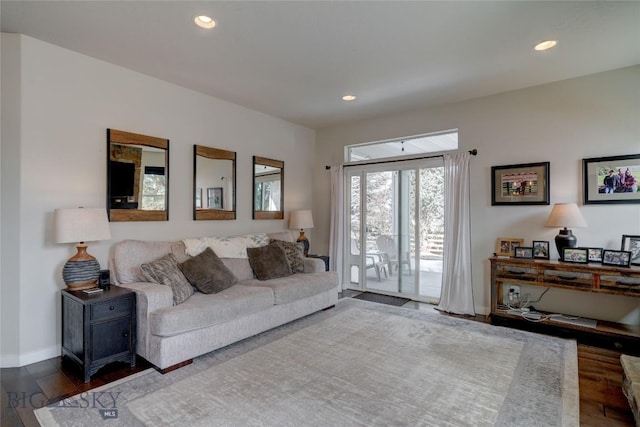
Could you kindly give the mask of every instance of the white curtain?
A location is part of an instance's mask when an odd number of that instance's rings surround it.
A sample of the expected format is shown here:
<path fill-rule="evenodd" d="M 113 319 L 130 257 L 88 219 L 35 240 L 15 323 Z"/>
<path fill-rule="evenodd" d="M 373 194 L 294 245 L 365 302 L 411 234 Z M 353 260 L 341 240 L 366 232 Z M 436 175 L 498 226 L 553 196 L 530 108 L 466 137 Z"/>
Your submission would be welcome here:
<path fill-rule="evenodd" d="M 444 155 L 445 226 L 444 241 L 444 256 L 441 298 L 437 309 L 451 313 L 471 315 L 475 315 L 473 297 L 471 259 L 469 167 L 470 154 L 465 152 L 451 155 Z"/>
<path fill-rule="evenodd" d="M 331 213 L 330 236 L 330 270 L 338 272 L 339 289 L 342 289 L 343 257 L 343 253 L 344 237 L 343 228 L 344 192 L 344 187 L 343 183 L 344 179 L 343 166 L 331 166 Z"/>

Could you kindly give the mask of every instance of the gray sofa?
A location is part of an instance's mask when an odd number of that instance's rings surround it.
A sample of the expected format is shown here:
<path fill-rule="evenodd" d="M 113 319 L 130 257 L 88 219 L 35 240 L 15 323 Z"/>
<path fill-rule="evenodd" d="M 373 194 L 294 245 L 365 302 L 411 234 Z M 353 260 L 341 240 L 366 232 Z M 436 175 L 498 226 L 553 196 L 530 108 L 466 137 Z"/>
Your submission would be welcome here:
<path fill-rule="evenodd" d="M 338 282 L 336 272 L 325 272 L 324 262 L 320 259 L 304 258 L 304 273 L 298 273 L 285 277 L 261 281 L 255 278 L 247 258 L 222 258 L 223 263 L 238 277 L 238 283 L 218 293 L 212 294 L 195 293 L 186 301 L 178 305 L 173 305 L 173 294 L 170 287 L 146 281 L 140 269 L 141 264 L 147 263 L 172 253 L 180 263 L 188 259 L 184 242 L 165 242 L 126 240 L 112 246 L 109 263 L 115 285 L 132 289 L 137 294 L 137 353 L 162 371 L 198 356 L 336 304 L 338 297 Z"/>

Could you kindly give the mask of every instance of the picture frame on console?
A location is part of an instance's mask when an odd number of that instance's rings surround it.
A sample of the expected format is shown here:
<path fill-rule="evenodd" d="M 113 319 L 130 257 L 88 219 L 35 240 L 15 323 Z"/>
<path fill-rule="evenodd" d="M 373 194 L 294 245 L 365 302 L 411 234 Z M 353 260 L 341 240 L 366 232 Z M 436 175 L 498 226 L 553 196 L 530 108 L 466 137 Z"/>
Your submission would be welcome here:
<path fill-rule="evenodd" d="M 492 206 L 506 205 L 550 205 L 550 199 L 549 170 L 550 162 L 535 163 L 493 166 L 491 169 L 491 181 L 492 185 L 491 198 L 491 202 Z"/>
<path fill-rule="evenodd" d="M 517 247 L 521 247 L 524 243 L 524 239 L 520 238 L 505 238 L 499 237 L 496 242 L 496 252 L 495 250 L 497 256 L 514 256 L 516 246 Z"/>
<path fill-rule="evenodd" d="M 514 250 L 514 257 L 517 258 L 533 259 L 534 257 L 533 252 L 534 248 L 532 247 L 523 247 L 519 246 L 521 247 L 515 247 Z"/>
<path fill-rule="evenodd" d="M 533 244 L 533 258 L 538 259 L 550 259 L 549 252 L 549 241 L 533 241 L 532 246 Z"/>
<path fill-rule="evenodd" d="M 629 267 L 631 258 L 631 252 L 627 251 L 621 251 L 604 249 L 603 254 L 602 265 L 608 265 L 622 267 Z"/>
<path fill-rule="evenodd" d="M 587 248 L 571 248 L 565 247 L 563 250 L 563 254 L 562 261 L 570 263 L 578 263 L 585 264 L 589 262 L 589 252 Z"/>
<path fill-rule="evenodd" d="M 623 235 L 622 237 L 621 250 L 630 252 L 630 265 L 640 265 L 640 235 Z"/>
<path fill-rule="evenodd" d="M 588 251 L 588 261 L 591 262 L 597 262 L 601 263 L 602 262 L 602 258 L 603 248 L 600 248 L 590 247 L 585 249 L 589 250 Z"/>
<path fill-rule="evenodd" d="M 640 154 L 583 159 L 583 192 L 584 204 L 625 204 L 640 203 L 640 192 L 638 188 L 640 177 Z"/>

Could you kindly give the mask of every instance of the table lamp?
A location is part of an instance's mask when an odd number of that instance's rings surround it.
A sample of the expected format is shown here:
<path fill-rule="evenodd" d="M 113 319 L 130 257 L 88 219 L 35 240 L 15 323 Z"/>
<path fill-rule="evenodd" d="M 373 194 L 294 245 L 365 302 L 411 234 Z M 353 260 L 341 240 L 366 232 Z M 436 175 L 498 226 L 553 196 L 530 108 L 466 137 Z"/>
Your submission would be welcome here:
<path fill-rule="evenodd" d="M 299 210 L 291 212 L 290 220 L 289 229 L 300 229 L 300 234 L 298 238 L 297 237 L 297 242 L 302 242 L 304 247 L 304 255 L 308 257 L 309 249 L 309 241 L 304 232 L 305 228 L 309 229 L 314 227 L 313 219 L 311 210 Z"/>
<path fill-rule="evenodd" d="M 546 227 L 563 227 L 555 238 L 556 247 L 561 261 L 563 260 L 563 252 L 564 248 L 577 247 L 577 239 L 568 227 L 587 227 L 587 224 L 578 207 L 575 203 L 559 203 L 555 204 L 545 224 Z"/>
<path fill-rule="evenodd" d="M 66 262 L 63 268 L 62 274 L 68 290 L 80 290 L 96 287 L 99 275 L 100 266 L 97 260 L 87 252 L 87 246 L 85 242 L 92 241 L 109 240 L 111 236 L 105 208 L 82 208 L 55 209 L 54 214 L 55 238 L 56 243 L 68 243 L 77 242 L 77 253 Z"/>

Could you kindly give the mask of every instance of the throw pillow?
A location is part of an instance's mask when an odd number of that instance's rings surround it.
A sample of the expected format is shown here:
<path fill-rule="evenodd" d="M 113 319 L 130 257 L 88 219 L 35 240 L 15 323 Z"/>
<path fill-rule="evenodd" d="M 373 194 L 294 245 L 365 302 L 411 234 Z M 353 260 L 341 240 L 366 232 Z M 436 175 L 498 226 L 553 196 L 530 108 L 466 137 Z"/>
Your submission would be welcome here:
<path fill-rule="evenodd" d="M 276 244 L 281 247 L 284 251 L 293 273 L 300 273 L 304 272 L 304 245 L 300 242 L 290 242 L 272 239 L 269 243 Z"/>
<path fill-rule="evenodd" d="M 247 248 L 248 259 L 256 277 L 260 280 L 267 280 L 291 275 L 292 271 L 283 248 L 276 244 L 268 244 L 270 245 L 253 248 Z"/>
<path fill-rule="evenodd" d="M 237 278 L 224 264 L 211 248 L 206 248 L 203 252 L 178 265 L 182 272 L 189 282 L 201 292 L 207 294 L 217 293 L 232 286 L 238 282 Z"/>
<path fill-rule="evenodd" d="M 194 292 L 193 288 L 179 269 L 177 260 L 173 254 L 168 254 L 159 259 L 149 263 L 142 264 L 140 268 L 145 279 L 152 282 L 168 286 L 172 289 L 174 306 L 180 304 L 188 299 Z"/>

